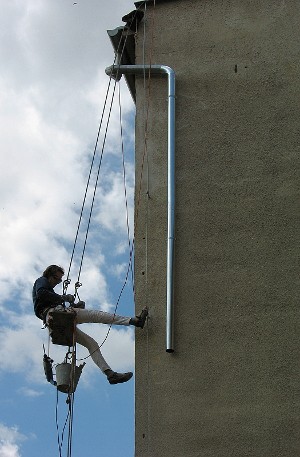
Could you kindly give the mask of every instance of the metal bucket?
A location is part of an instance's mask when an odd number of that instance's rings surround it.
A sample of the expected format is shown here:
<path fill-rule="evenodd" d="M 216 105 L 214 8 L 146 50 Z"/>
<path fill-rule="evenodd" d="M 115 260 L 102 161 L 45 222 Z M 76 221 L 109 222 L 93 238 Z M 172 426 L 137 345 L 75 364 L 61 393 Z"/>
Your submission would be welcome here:
<path fill-rule="evenodd" d="M 74 393 L 76 389 L 83 368 L 85 364 L 78 366 L 72 367 L 72 364 L 68 363 L 61 363 L 56 366 L 56 381 L 58 390 L 64 393 Z"/>

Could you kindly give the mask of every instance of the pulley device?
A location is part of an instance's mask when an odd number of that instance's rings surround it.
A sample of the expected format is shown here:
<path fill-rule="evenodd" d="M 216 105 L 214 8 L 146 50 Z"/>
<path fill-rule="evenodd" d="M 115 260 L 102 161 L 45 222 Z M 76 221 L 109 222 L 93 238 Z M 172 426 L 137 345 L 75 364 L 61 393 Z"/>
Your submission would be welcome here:
<path fill-rule="evenodd" d="M 75 289 L 74 294 L 74 298 L 75 300 L 77 296 L 78 298 L 79 302 L 80 300 L 80 296 L 79 298 L 78 290 L 82 285 L 82 283 L 78 281 L 77 281 L 74 286 Z M 67 278 L 67 279 L 63 281 L 63 294 L 66 294 L 67 292 L 68 286 L 70 285 L 71 281 L 71 279 Z"/>

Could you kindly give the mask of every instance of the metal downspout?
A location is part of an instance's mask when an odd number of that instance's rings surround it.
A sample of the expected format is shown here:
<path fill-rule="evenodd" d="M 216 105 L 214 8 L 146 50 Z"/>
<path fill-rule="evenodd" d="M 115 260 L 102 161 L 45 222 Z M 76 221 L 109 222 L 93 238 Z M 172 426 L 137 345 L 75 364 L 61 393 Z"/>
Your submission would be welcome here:
<path fill-rule="evenodd" d="M 105 70 L 106 74 L 118 80 L 120 79 L 122 74 L 144 74 L 146 70 L 154 74 L 167 74 L 168 78 L 168 209 L 167 248 L 167 268 L 166 325 L 166 352 L 170 353 L 174 352 L 174 333 L 173 329 L 174 325 L 174 310 L 173 304 L 174 300 L 173 293 L 174 249 L 175 223 L 175 133 L 175 74 L 174 70 L 167 66 L 161 65 L 113 65 Z"/>

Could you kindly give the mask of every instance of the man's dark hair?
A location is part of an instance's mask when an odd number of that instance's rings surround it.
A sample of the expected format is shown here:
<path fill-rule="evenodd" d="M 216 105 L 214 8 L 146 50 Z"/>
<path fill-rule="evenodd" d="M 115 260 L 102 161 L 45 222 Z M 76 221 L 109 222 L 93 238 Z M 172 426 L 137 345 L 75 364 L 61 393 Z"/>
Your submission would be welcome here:
<path fill-rule="evenodd" d="M 49 278 L 49 277 L 54 275 L 59 272 L 60 273 L 64 274 L 64 269 L 61 267 L 57 265 L 51 265 L 47 267 L 43 273 L 43 277 Z"/>

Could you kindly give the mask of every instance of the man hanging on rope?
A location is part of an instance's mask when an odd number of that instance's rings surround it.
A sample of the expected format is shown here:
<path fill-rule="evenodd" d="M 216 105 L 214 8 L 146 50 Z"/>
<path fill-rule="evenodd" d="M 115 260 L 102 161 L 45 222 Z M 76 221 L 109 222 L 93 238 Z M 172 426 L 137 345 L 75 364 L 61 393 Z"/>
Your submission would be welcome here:
<path fill-rule="evenodd" d="M 64 309 L 64 302 L 68 302 L 71 306 L 70 310 L 76 313 L 76 324 L 87 323 L 101 323 L 127 326 L 132 325 L 136 327 L 143 328 L 148 314 L 147 308 L 144 308 L 140 315 L 132 318 L 108 313 L 98 310 L 91 310 L 83 309 L 75 306 L 81 306 L 82 302 L 74 304 L 74 296 L 70 294 L 66 295 L 60 295 L 54 292 L 54 287 L 61 283 L 65 271 L 62 267 L 55 265 L 49 265 L 43 273 L 43 276 L 37 279 L 34 284 L 32 294 L 35 314 L 38 318 L 42 319 L 47 326 L 51 318 L 50 313 L 55 309 Z M 75 327 L 75 341 L 83 346 L 87 348 L 94 362 L 107 377 L 110 384 L 116 384 L 126 382 L 133 376 L 133 372 L 121 373 L 114 372 L 107 363 L 104 358 L 96 341 L 91 337 Z"/>

